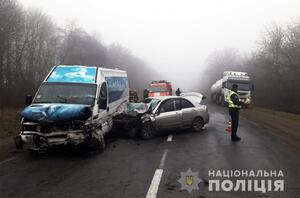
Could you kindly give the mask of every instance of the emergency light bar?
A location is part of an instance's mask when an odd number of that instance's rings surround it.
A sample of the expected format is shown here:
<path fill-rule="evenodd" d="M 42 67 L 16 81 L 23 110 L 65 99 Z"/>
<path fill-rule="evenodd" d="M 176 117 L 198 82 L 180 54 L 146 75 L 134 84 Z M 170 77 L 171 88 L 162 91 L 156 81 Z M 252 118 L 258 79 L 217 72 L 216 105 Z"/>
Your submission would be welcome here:
<path fill-rule="evenodd" d="M 248 76 L 248 73 L 244 72 L 240 72 L 228 71 L 224 71 L 223 75 L 226 76 L 230 75 L 235 76 Z"/>

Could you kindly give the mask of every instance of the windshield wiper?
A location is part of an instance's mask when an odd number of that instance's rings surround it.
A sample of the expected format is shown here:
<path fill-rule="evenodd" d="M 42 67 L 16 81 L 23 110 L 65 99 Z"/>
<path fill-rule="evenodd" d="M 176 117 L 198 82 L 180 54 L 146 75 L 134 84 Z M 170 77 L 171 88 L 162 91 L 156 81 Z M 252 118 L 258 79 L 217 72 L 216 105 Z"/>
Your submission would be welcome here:
<path fill-rule="evenodd" d="M 72 96 L 69 98 L 96 98 L 94 96 L 88 95 L 85 95 L 81 96 Z"/>

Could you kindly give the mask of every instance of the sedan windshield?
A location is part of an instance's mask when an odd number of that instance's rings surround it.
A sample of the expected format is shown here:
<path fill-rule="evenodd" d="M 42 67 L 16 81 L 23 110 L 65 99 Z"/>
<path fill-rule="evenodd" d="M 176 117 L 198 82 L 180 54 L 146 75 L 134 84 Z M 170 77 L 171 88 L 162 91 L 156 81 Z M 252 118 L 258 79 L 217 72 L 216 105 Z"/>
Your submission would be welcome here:
<path fill-rule="evenodd" d="M 33 103 L 57 103 L 78 104 L 93 105 L 94 103 L 96 91 L 96 85 L 91 84 L 69 83 L 43 83 L 38 92 Z"/>
<path fill-rule="evenodd" d="M 160 101 L 161 100 L 157 99 L 148 98 L 144 100 L 144 103 L 150 104 L 151 111 L 152 110 L 154 110 L 159 103 Z"/>

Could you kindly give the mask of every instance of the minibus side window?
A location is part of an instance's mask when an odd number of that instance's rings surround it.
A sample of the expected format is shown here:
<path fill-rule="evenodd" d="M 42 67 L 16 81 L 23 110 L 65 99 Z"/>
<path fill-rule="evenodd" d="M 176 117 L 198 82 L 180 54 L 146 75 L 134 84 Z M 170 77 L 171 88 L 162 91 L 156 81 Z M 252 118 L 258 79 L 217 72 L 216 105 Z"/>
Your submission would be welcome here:
<path fill-rule="evenodd" d="M 99 95 L 98 101 L 99 109 L 107 109 L 107 86 L 105 82 L 103 83 L 102 83 Z"/>

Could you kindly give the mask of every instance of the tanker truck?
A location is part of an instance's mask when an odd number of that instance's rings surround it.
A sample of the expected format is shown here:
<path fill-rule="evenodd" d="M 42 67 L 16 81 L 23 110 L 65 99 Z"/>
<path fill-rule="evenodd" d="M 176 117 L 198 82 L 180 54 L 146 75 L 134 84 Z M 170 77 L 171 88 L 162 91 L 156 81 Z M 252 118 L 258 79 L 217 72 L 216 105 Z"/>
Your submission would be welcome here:
<path fill-rule="evenodd" d="M 238 93 L 240 97 L 240 99 L 244 104 L 245 109 L 251 102 L 251 91 L 252 93 L 254 87 L 252 83 L 251 82 L 250 77 L 247 72 L 228 71 L 224 71 L 223 76 L 223 77 L 215 82 L 211 87 L 211 100 L 216 103 L 221 105 L 226 106 L 228 105 L 228 101 L 226 99 L 233 84 L 237 84 L 238 86 Z"/>

